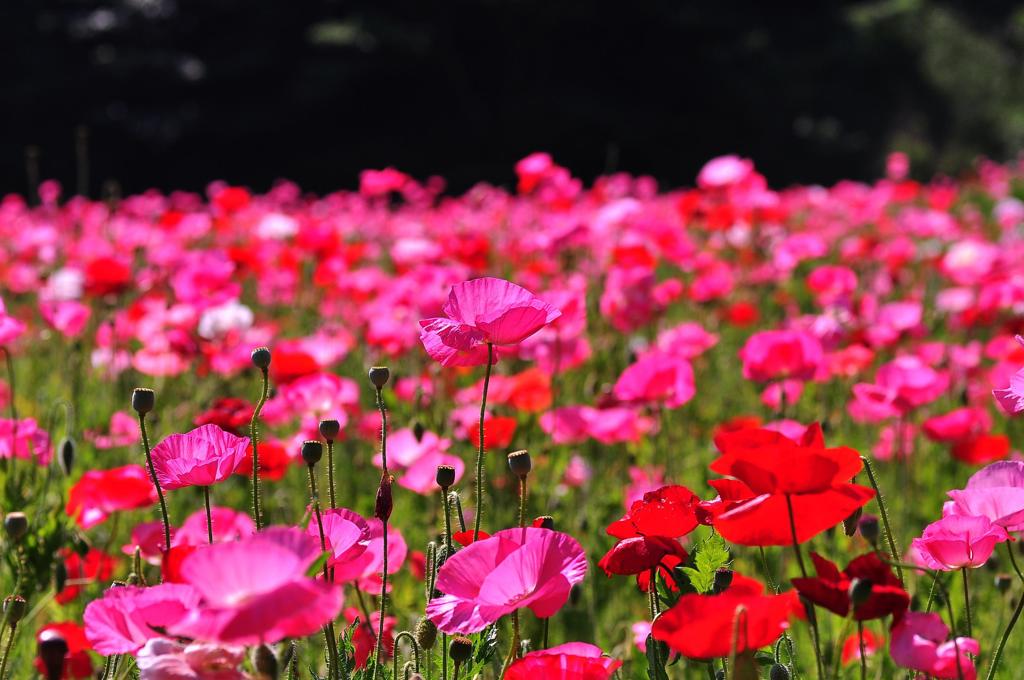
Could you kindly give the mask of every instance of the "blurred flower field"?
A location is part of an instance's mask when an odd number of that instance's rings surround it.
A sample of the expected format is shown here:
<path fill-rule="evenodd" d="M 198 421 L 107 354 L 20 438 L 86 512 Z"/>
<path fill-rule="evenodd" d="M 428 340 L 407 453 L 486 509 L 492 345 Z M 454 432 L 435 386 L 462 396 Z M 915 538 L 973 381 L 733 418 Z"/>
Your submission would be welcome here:
<path fill-rule="evenodd" d="M 1018 620 L 1024 601 L 1018 533 L 1024 529 L 1024 427 L 1024 231 L 1024 165 L 980 161 L 962 177 L 914 181 L 904 155 L 894 152 L 877 182 L 772 189 L 751 160 L 729 155 L 708 161 L 691 189 L 662 188 L 651 178 L 612 174 L 587 187 L 545 153 L 519 161 L 514 191 L 483 185 L 450 197 L 440 177 L 419 181 L 393 168 L 362 173 L 359 189 L 315 197 L 284 181 L 264 194 L 218 182 L 201 195 L 157 192 L 98 200 L 68 197 L 50 180 L 31 199 L 11 194 L 0 200 L 0 409 L 0 510 L 4 516 L 0 678 L 30 678 L 475 678 L 598 680 L 610 678 L 1013 678 L 1024 661 Z"/>

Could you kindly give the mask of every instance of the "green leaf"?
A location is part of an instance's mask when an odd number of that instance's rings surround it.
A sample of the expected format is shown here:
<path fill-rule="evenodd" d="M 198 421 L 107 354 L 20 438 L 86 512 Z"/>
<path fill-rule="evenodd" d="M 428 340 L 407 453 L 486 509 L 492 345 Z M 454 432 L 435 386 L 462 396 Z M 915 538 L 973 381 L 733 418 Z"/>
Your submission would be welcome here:
<path fill-rule="evenodd" d="M 718 569 L 728 566 L 730 562 L 728 548 L 722 538 L 716 533 L 712 533 L 697 545 L 692 556 L 693 567 L 683 567 L 682 571 L 688 576 L 691 584 L 700 593 L 708 593 L 712 590 L 716 573 Z"/>
<path fill-rule="evenodd" d="M 646 654 L 648 665 L 647 673 L 649 680 L 668 680 L 668 676 L 663 663 L 659 658 L 667 654 L 667 648 L 648 634 L 646 641 Z"/>

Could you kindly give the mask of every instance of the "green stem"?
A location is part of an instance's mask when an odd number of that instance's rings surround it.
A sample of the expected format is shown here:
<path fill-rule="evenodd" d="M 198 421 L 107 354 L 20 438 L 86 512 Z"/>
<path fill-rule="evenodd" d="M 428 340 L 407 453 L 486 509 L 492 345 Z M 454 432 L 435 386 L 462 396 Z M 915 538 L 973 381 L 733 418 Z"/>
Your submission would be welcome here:
<path fill-rule="evenodd" d="M 1018 598 L 1017 604 L 1010 619 L 1007 623 L 998 643 L 995 648 L 990 667 L 986 676 L 986 680 L 994 680 L 1006 644 L 1024 608 L 1024 592 Z M 1020 571 L 1017 567 L 1015 559 L 1013 555 L 1013 546 L 1007 541 L 1007 550 L 1014 568 L 1020 576 Z M 1020 579 L 1024 582 L 1024 576 Z"/>
<path fill-rule="evenodd" d="M 382 537 L 382 574 L 378 629 L 375 646 L 374 663 L 372 678 L 376 680 L 382 652 L 387 600 L 388 572 L 388 518 L 384 517 L 382 521 L 383 528 Z M 382 390 L 378 387 L 376 391 L 377 404 L 381 417 L 381 449 L 383 474 L 388 475 L 387 456 L 387 417 L 386 410 L 382 396 Z"/>
<path fill-rule="evenodd" d="M 867 676 L 867 671 L 866 648 L 864 637 L 863 621 L 857 620 L 857 627 L 858 641 L 859 643 L 861 680 L 866 680 Z"/>
<path fill-rule="evenodd" d="M 328 677 L 332 679 L 336 677 L 339 669 L 337 642 L 333 620 L 329 620 L 323 630 L 327 645 L 329 666 L 328 671 Z M 317 523 L 320 542 L 322 552 L 326 552 L 326 542 L 316 485 L 314 466 L 310 464 L 307 466 L 311 498 Z M 325 582 L 329 582 L 329 569 L 325 560 L 323 568 L 323 574 Z"/>
<path fill-rule="evenodd" d="M 145 423 L 145 414 L 139 412 L 139 419 L 140 429 L 149 471 L 151 479 L 156 489 L 160 506 L 163 525 L 164 541 L 164 551 L 170 550 L 171 546 L 170 527 L 169 518 L 164 494 L 157 477 L 152 458 L 151 449 L 147 429 Z"/>
<path fill-rule="evenodd" d="M 0 658 L 0 680 L 4 680 L 6 677 L 6 671 L 10 654 L 16 634 L 17 622 L 12 622 L 10 625 L 10 633 L 3 652 L 2 658 Z"/>
<path fill-rule="evenodd" d="M 549 649 L 549 629 L 550 617 L 542 619 L 542 649 Z"/>
<path fill-rule="evenodd" d="M 253 413 L 250 423 L 250 438 L 253 451 L 251 487 L 252 493 L 252 507 L 253 519 L 258 532 L 263 528 L 261 509 L 258 447 L 259 435 L 259 416 L 268 396 L 269 390 L 269 373 L 267 368 L 261 369 L 262 377 L 262 387 L 261 396 Z"/>
<path fill-rule="evenodd" d="M 898 550 L 889 520 L 888 511 L 870 460 L 864 456 L 860 456 L 869 478 L 872 487 L 876 495 L 876 499 L 890 551 L 892 560 L 898 565 L 901 554 Z M 905 583 L 902 568 L 901 566 L 896 566 L 897 572 L 901 585 L 905 587 Z"/>
<path fill-rule="evenodd" d="M 474 520 L 474 531 L 473 538 L 474 542 L 478 539 L 482 517 L 483 478 L 485 445 L 484 436 L 484 423 L 486 412 L 486 403 L 493 362 L 493 345 L 487 342 L 487 362 L 483 386 L 479 422 L 479 445 L 476 462 L 475 499 L 476 516 Z"/>
<path fill-rule="evenodd" d="M 803 559 L 798 539 L 792 502 L 790 495 L 786 494 L 785 496 L 791 533 L 793 549 L 797 559 L 801 574 L 805 578 L 809 577 Z M 808 616 L 814 645 L 817 673 L 820 680 L 824 677 L 824 668 L 820 646 L 820 633 L 814 616 Z"/>
<path fill-rule="evenodd" d="M 1005 543 L 1008 555 L 1012 567 L 1020 580 L 1024 583 L 1024 575 L 1018 565 L 1014 554 L 1013 545 L 1010 541 Z"/>
<path fill-rule="evenodd" d="M 969 581 L 967 568 L 962 566 L 961 570 L 963 586 L 963 590 L 965 609 L 967 632 L 967 637 L 973 637 L 972 628 L 972 621 L 969 592 Z"/>
<path fill-rule="evenodd" d="M 392 680 L 398 680 L 398 645 L 403 638 L 408 638 L 413 650 L 415 665 L 414 671 L 420 673 L 420 650 L 415 638 L 409 631 L 402 631 L 394 638 L 394 649 L 392 669 Z"/>
<path fill-rule="evenodd" d="M 524 530 L 526 526 L 527 496 L 527 481 L 525 476 L 521 476 L 519 480 L 519 527 Z"/>
<path fill-rule="evenodd" d="M 210 496 L 210 491 L 209 486 L 202 486 L 203 491 L 208 533 L 208 540 L 211 545 L 214 541 Z"/>
<path fill-rule="evenodd" d="M 452 554 L 452 539 L 451 510 L 448 495 L 448 488 L 442 488 L 442 500 L 444 511 L 445 529 L 444 536 L 446 551 L 445 555 L 446 559 Z M 428 597 L 432 597 L 432 592 Z"/>
<path fill-rule="evenodd" d="M 334 442 L 331 438 L 327 440 L 328 464 L 328 472 L 329 494 L 330 505 L 331 509 L 337 509 L 334 474 Z"/>

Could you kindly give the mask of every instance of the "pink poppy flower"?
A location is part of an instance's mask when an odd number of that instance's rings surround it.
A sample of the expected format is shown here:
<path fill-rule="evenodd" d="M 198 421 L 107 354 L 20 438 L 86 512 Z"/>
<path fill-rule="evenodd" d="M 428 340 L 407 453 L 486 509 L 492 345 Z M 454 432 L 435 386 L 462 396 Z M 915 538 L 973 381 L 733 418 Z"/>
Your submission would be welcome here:
<path fill-rule="evenodd" d="M 698 322 L 685 322 L 672 328 L 659 332 L 656 341 L 656 347 L 663 352 L 686 359 L 693 359 L 715 346 L 719 339 L 718 335 L 707 331 Z"/>
<path fill-rule="evenodd" d="M 451 443 L 449 439 L 440 437 L 435 433 L 426 431 L 418 441 L 411 428 L 404 428 L 390 434 L 388 439 L 389 467 L 399 474 L 397 484 L 422 495 L 433 495 L 437 490 L 435 479 L 437 465 L 451 465 L 455 470 L 455 479 L 456 483 L 461 479 L 466 466 L 460 457 L 446 453 Z M 381 458 L 379 454 L 373 459 L 376 466 L 381 467 Z"/>
<path fill-rule="evenodd" d="M 609 680 L 618 668 L 622 667 L 622 661 L 606 657 L 600 648 L 590 644 L 580 642 L 564 643 L 552 648 L 530 652 L 508 667 L 504 680 L 536 680 L 540 678 L 547 680 Z"/>
<path fill-rule="evenodd" d="M 159 630 L 176 622 L 199 605 L 200 593 L 190 585 L 167 583 L 146 588 L 128 586 L 109 588 L 101 598 L 89 603 L 84 612 L 85 632 L 95 651 L 106 656 L 114 654 L 133 654 L 151 639 L 164 636 Z"/>
<path fill-rule="evenodd" d="M 367 520 L 351 510 L 343 508 L 321 510 L 321 518 L 328 555 L 328 566 L 335 566 L 349 562 L 365 553 L 371 540 L 371 530 Z M 319 526 L 314 516 L 307 525 L 307 533 L 319 539 Z"/>
<path fill-rule="evenodd" d="M 703 189 L 722 189 L 742 182 L 754 172 L 754 163 L 749 159 L 745 159 L 735 155 L 726 155 L 714 158 L 706 163 L 698 173 L 697 182 L 698 186 Z"/>
<path fill-rule="evenodd" d="M 652 352 L 643 356 L 635 363 L 626 368 L 615 384 L 613 391 L 615 398 L 626 403 L 659 403 L 670 409 L 678 408 L 694 397 L 695 391 L 693 369 L 688 360 L 659 352 Z"/>
<path fill-rule="evenodd" d="M 215 424 L 207 424 L 184 434 L 175 434 L 166 438 L 152 450 L 153 465 L 158 479 L 163 489 L 170 490 L 191 486 L 208 486 L 224 481 L 244 462 L 249 437 L 239 437 L 225 431 Z"/>
<path fill-rule="evenodd" d="M 1016 415 L 1024 411 L 1024 368 L 1011 375 L 1008 387 L 993 390 L 993 394 L 1002 409 L 1009 415 Z M 1017 342 L 1024 346 L 1024 337 L 1018 335 L 1016 338 Z"/>
<path fill-rule="evenodd" d="M 202 605 L 190 609 L 183 618 L 166 628 L 171 634 L 212 642 L 248 645 L 277 642 L 286 637 L 302 637 L 315 633 L 326 622 L 335 618 L 341 609 L 343 596 L 339 586 L 308 578 L 305 574 L 320 553 L 318 540 L 296 528 L 272 527 L 246 539 L 199 548 L 183 559 L 180 568 L 180 577 L 202 594 Z"/>
<path fill-rule="evenodd" d="M 34 460 L 41 466 L 48 465 L 52 457 L 51 441 L 46 431 L 39 427 L 36 420 L 32 418 L 23 418 L 16 421 L 0 417 L 0 459 L 6 459 L 17 458 L 25 460 Z"/>
<path fill-rule="evenodd" d="M 502 279 L 484 277 L 457 284 L 452 288 L 447 301 L 442 308 L 447 318 L 430 318 L 419 321 L 422 328 L 420 339 L 429 355 L 445 366 L 469 366 L 487 363 L 487 345 L 515 345 L 558 318 L 561 312 L 523 288 Z"/>
<path fill-rule="evenodd" d="M 137 653 L 136 660 L 140 680 L 248 680 L 251 676 L 237 668 L 245 661 L 245 649 L 241 647 L 230 647 L 200 643 L 195 643 L 186 645 L 163 638 L 155 638 L 148 641 Z"/>
<path fill-rule="evenodd" d="M 162 522 L 158 520 L 138 523 L 131 531 L 130 541 L 121 547 L 121 552 L 126 555 L 133 556 L 138 548 L 141 558 L 152 564 L 160 564 L 165 549 Z M 171 527 L 172 544 L 176 542 L 176 532 L 175 528 Z M 204 523 L 204 537 L 206 536 Z"/>
<path fill-rule="evenodd" d="M 6 307 L 2 298 L 0 298 L 0 345 L 8 345 L 22 335 L 26 329 L 25 324 L 19 320 L 7 314 Z"/>
<path fill-rule="evenodd" d="M 556 409 L 543 414 L 540 419 L 541 429 L 552 437 L 554 442 L 560 444 L 580 443 L 590 438 L 605 444 L 640 441 L 642 437 L 655 429 L 655 423 L 651 418 L 641 415 L 635 408 L 623 407 L 595 408 L 588 406 L 570 406 Z"/>
<path fill-rule="evenodd" d="M 142 440 L 137 418 L 123 411 L 116 411 L 111 416 L 108 434 L 103 434 L 92 431 L 86 431 L 83 436 L 87 441 L 91 441 L 97 450 L 104 450 L 128 446 Z"/>
<path fill-rule="evenodd" d="M 987 517 L 979 516 L 948 515 L 926 527 L 922 536 L 913 540 L 911 545 L 927 568 L 948 571 L 966 567 L 975 568 L 981 566 L 988 560 L 995 548 L 996 544 L 1008 540 L 1009 536 L 1004 528 L 991 522 Z"/>
<path fill-rule="evenodd" d="M 40 303 L 40 312 L 45 321 L 67 338 L 75 338 L 81 335 L 91 314 L 91 308 L 77 301 L 56 301 Z"/>
<path fill-rule="evenodd" d="M 901 667 L 922 672 L 937 679 L 950 680 L 959 678 L 961 669 L 964 680 L 976 680 L 976 671 L 971 656 L 980 654 L 980 646 L 974 638 L 958 637 L 955 642 L 948 639 L 950 631 L 937 613 L 907 612 L 892 629 L 890 652 L 893 661 Z"/>
<path fill-rule="evenodd" d="M 956 409 L 943 415 L 929 418 L 922 425 L 923 432 L 931 441 L 954 443 L 988 431 L 992 425 L 991 417 L 986 409 L 978 407 L 966 407 Z"/>
<path fill-rule="evenodd" d="M 820 341 L 808 332 L 787 330 L 771 330 L 757 332 L 750 336 L 739 353 L 743 366 L 743 377 L 760 383 L 783 378 L 805 380 L 812 380 L 824 361 L 823 351 Z"/>
<path fill-rule="evenodd" d="M 366 593 L 380 594 L 382 584 L 380 575 L 383 565 L 383 524 L 379 519 L 370 518 L 365 520 L 369 528 L 369 540 L 364 550 L 358 554 L 344 555 L 344 561 L 337 561 L 335 568 L 335 581 L 339 583 L 352 582 Z M 408 554 L 408 547 L 401 533 L 392 523 L 388 525 L 388 573 L 393 574 L 400 570 Z M 364 539 L 360 535 L 359 541 L 360 545 Z M 328 530 L 328 526 L 325 522 L 325 534 Z M 347 535 L 351 535 L 350 531 L 346 530 Z"/>
<path fill-rule="evenodd" d="M 224 542 L 240 540 L 256 533 L 255 525 L 250 515 L 246 512 L 240 512 L 231 508 L 212 506 L 211 514 L 214 542 Z M 195 545 L 200 546 L 207 545 L 209 541 L 206 512 L 201 509 L 188 516 L 180 528 L 172 536 L 172 546 L 185 545 Z"/>
<path fill-rule="evenodd" d="M 571 587 L 583 580 L 587 569 L 586 557 L 579 543 L 568 534 L 545 529 L 528 527 L 503 530 L 484 540 L 477 541 L 449 558 L 439 571 L 435 587 L 445 595 L 432 599 L 427 606 L 427 616 L 444 632 L 451 634 L 467 634 L 476 632 L 517 609 L 528 606 L 538 617 L 546 618 L 555 614 L 567 601 Z"/>
<path fill-rule="evenodd" d="M 986 517 L 993 523 L 1013 532 L 1024 531 L 1024 461 L 1000 461 L 987 466 L 970 477 L 965 489 L 948 491 L 948 495 L 952 500 L 944 507 L 944 514 L 950 514 Z"/>

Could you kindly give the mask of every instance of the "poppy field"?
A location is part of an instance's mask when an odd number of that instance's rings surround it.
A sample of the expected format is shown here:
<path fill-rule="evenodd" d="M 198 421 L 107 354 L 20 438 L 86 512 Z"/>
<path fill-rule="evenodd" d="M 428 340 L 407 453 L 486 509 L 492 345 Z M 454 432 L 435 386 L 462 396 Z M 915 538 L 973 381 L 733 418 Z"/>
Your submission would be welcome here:
<path fill-rule="evenodd" d="M 877 181 L 773 188 L 750 159 L 727 155 L 708 161 L 690 188 L 661 187 L 650 177 L 614 174 L 586 185 L 544 152 L 516 163 L 516 187 L 478 185 L 461 195 L 448 194 L 441 178 L 416 179 L 393 168 L 363 172 L 357 189 L 317 196 L 285 181 L 262 193 L 216 181 L 202 195 L 177 191 L 88 200 L 43 181 L 36 195 L 0 198 L 0 511 L 2 515 L 0 678 L 204 680 L 263 678 L 471 680 L 1015 678 L 1024 662 L 1024 554 L 1017 539 L 1024 528 L 1024 427 L 1024 200 L 1024 164 L 981 161 L 957 178 L 910 179 L 907 156 L 895 152 Z"/>

